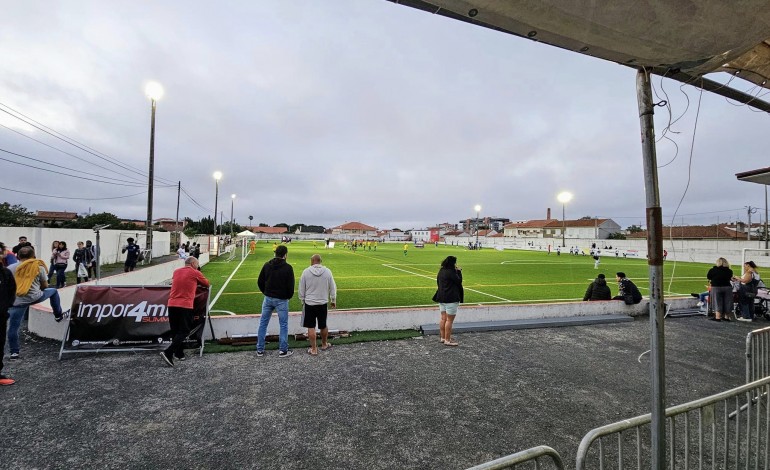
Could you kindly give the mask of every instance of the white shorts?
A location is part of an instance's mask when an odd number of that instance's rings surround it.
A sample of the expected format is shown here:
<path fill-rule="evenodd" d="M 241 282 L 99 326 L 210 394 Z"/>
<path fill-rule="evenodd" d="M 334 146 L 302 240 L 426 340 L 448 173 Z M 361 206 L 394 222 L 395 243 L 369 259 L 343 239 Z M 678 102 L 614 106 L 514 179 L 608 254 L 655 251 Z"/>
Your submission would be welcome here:
<path fill-rule="evenodd" d="M 453 303 L 439 303 L 439 308 L 441 313 L 445 313 L 444 312 L 448 315 L 456 315 L 458 310 L 459 304 L 459 302 L 455 302 Z"/>

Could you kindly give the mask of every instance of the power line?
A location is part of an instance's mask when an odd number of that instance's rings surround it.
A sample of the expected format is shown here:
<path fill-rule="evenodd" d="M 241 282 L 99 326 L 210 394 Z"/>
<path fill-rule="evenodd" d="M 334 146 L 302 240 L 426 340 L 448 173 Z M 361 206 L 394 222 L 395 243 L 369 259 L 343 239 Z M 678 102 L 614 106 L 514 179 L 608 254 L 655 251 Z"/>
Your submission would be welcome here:
<path fill-rule="evenodd" d="M 86 145 L 59 132 L 29 117 L 5 104 L 0 102 L 1 106 L 14 112 L 12 113 L 4 109 L 0 108 L 1 111 L 49 135 L 107 162 L 126 170 L 144 177 L 148 177 L 147 173 L 127 165 L 121 163 L 104 153 L 91 148 Z M 166 184 L 174 183 L 169 180 L 165 180 L 162 178 L 156 178 Z"/>
<path fill-rule="evenodd" d="M 102 183 L 111 184 L 119 186 L 125 186 L 138 187 L 143 186 L 143 184 L 137 183 L 120 183 L 109 181 L 104 181 L 86 177 L 79 174 L 74 175 L 55 170 L 45 168 L 37 167 L 36 166 L 23 163 L 0 157 L 0 160 L 26 167 L 57 174 L 60 176 L 65 176 Z M 41 161 L 30 157 L 3 149 L 0 149 L 0 152 L 4 152 L 13 155 L 38 161 Z M 60 169 L 64 167 L 56 167 Z"/>
<path fill-rule="evenodd" d="M 61 199 L 74 200 L 111 200 L 116 199 L 127 198 L 137 196 L 146 193 L 146 190 L 138 193 L 122 196 L 93 198 L 73 197 L 69 197 L 58 195 L 50 195 L 37 193 L 18 190 L 12 189 L 10 188 L 0 187 L 0 189 L 23 194 L 45 197 Z"/>
<path fill-rule="evenodd" d="M 114 173 L 124 177 L 125 178 L 130 178 L 139 181 L 137 178 L 100 165 L 68 152 L 27 135 L 21 132 L 4 125 L 0 123 L 0 126 L 10 131 L 41 144 L 45 146 L 58 151 L 62 153 L 73 157 L 89 165 L 92 165 L 97 167 Z"/>

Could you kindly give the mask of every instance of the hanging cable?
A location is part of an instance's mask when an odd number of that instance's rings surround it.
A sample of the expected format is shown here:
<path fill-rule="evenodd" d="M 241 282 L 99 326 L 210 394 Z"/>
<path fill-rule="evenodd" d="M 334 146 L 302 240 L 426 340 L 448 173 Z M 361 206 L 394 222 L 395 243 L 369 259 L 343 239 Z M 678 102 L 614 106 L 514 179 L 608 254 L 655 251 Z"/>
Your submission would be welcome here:
<path fill-rule="evenodd" d="M 0 187 L 0 189 L 12 192 L 43 197 L 62 199 L 69 200 L 109 200 L 127 198 L 136 196 L 147 193 L 144 191 L 128 195 L 112 197 L 87 198 L 81 197 L 69 197 L 58 195 L 53 195 L 43 194 L 19 190 L 12 189 L 10 188 Z"/>

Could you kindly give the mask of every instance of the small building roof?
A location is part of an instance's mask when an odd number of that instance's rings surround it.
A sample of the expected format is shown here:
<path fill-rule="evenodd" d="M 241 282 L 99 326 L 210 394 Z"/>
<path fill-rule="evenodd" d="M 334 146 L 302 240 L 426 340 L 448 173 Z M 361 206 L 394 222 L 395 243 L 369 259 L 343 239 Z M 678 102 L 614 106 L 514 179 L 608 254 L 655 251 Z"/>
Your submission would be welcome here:
<path fill-rule="evenodd" d="M 333 229 L 346 230 L 351 230 L 372 231 L 377 231 L 377 228 L 364 224 L 360 222 L 348 222 L 343 224 L 333 228 Z"/>

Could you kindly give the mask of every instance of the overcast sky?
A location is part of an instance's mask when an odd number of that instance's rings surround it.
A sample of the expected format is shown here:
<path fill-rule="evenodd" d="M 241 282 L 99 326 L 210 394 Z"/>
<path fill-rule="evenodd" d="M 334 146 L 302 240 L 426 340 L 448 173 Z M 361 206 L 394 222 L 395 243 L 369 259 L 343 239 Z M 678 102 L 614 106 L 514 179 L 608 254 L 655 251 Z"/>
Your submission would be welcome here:
<path fill-rule="evenodd" d="M 3 26 L 0 30 L 0 102 L 132 169 L 118 168 L 0 111 L 0 149 L 43 160 L 46 164 L 0 152 L 0 158 L 54 170 L 54 174 L 0 160 L 3 177 L 0 199 L 36 210 L 107 211 L 126 218 L 146 218 L 146 173 L 149 161 L 150 103 L 143 92 L 147 80 L 158 80 L 166 90 L 156 109 L 155 175 L 174 187 L 155 187 L 154 218 L 175 216 L 178 182 L 205 210 L 183 195 L 180 215 L 198 219 L 214 212 L 214 170 L 222 171 L 218 205 L 230 219 L 230 193 L 238 194 L 234 205 L 236 222 L 299 223 L 329 226 L 356 220 L 382 228 L 418 228 L 475 216 L 473 205 L 482 204 L 482 215 L 522 220 L 545 217 L 547 207 L 560 219 L 559 191 L 570 190 L 575 199 L 567 205 L 567 219 L 588 216 L 611 217 L 623 227 L 644 222 L 645 201 L 634 70 L 380 0 L 328 0 L 61 2 L 3 1 Z M 768 116 L 703 93 L 691 166 L 690 156 L 699 92 L 690 86 L 680 91 L 680 83 L 654 78 L 657 93 L 667 92 L 675 122 L 669 135 L 680 148 L 663 139 L 658 146 L 660 178 L 662 204 L 667 224 L 684 195 L 676 223 L 691 224 L 746 219 L 746 206 L 764 207 L 764 189 L 760 185 L 736 182 L 734 173 L 769 166 L 767 144 Z M 670 120 L 667 109 L 656 108 L 658 137 Z M 68 155 L 23 137 L 20 133 L 72 154 Z M 747 91 L 752 85 L 735 79 L 731 85 Z M 17 190 L 58 196 L 54 198 L 22 194 Z M 61 176 L 72 168 L 80 177 Z M 84 180 L 116 178 L 107 183 Z"/>

